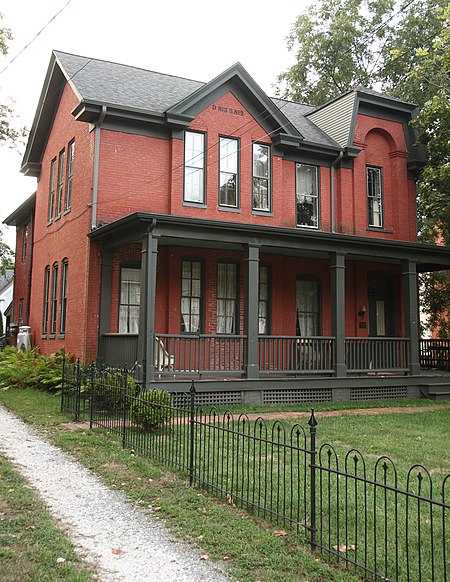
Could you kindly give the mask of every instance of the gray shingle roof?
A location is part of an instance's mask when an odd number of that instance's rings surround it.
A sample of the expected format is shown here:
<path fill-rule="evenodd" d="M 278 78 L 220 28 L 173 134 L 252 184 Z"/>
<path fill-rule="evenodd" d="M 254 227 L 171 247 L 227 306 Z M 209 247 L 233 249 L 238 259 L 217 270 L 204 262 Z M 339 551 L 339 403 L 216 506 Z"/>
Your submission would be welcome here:
<path fill-rule="evenodd" d="M 123 108 L 132 108 L 154 113 L 163 113 L 201 87 L 206 84 L 201 82 L 146 70 L 126 65 L 74 55 L 58 51 L 54 51 L 55 56 L 82 99 L 93 102 L 117 106 Z M 278 107 L 308 142 L 339 148 L 337 143 L 308 119 L 303 116 L 314 109 L 313 107 L 276 98 L 272 98 L 272 102 Z"/>
<path fill-rule="evenodd" d="M 68 77 L 71 81 L 82 98 L 89 101 L 154 112 L 162 113 L 205 84 L 200 82 L 146 70 L 130 66 L 53 51 Z"/>

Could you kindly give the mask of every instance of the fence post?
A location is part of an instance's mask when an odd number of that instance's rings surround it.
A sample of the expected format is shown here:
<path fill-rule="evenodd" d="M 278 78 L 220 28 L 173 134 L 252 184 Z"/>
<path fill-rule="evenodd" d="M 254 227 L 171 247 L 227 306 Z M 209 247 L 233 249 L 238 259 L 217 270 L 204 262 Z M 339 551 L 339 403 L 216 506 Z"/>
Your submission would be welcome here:
<path fill-rule="evenodd" d="M 61 392 L 61 406 L 60 411 L 62 412 L 64 407 L 65 387 L 65 372 L 66 360 L 65 353 L 63 353 L 62 362 L 62 371 Z"/>
<path fill-rule="evenodd" d="M 79 422 L 80 416 L 80 411 L 81 389 L 81 369 L 80 360 L 78 357 L 77 361 L 76 374 L 76 395 L 75 416 L 75 420 Z"/>
<path fill-rule="evenodd" d="M 93 425 L 94 406 L 95 398 L 95 373 L 96 369 L 94 365 L 94 364 L 91 365 L 90 376 L 90 422 L 89 420 L 90 429 L 92 429 Z"/>
<path fill-rule="evenodd" d="M 189 483 L 191 487 L 194 482 L 194 456 L 195 452 L 194 448 L 195 428 L 195 396 L 196 392 L 195 387 L 194 380 L 192 380 L 190 391 L 190 441 L 189 464 Z"/>
<path fill-rule="evenodd" d="M 308 422 L 310 435 L 310 496 L 310 524 L 311 538 L 310 543 L 314 551 L 317 545 L 316 535 L 317 531 L 316 524 L 316 453 L 317 455 L 316 446 L 316 431 L 317 421 L 314 415 L 314 409 L 312 409 L 310 418 Z"/>
<path fill-rule="evenodd" d="M 129 370 L 125 369 L 123 375 L 123 424 L 122 445 L 124 449 L 126 446 L 126 431 L 127 413 L 128 393 L 127 395 L 128 389 L 128 371 Z"/>

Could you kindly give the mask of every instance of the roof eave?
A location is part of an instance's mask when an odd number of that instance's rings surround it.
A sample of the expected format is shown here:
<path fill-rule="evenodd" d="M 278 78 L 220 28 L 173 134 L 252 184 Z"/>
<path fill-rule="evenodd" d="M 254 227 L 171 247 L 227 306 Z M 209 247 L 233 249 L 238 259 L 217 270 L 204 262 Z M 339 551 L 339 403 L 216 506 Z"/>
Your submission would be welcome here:
<path fill-rule="evenodd" d="M 33 211 L 35 207 L 36 199 L 36 192 L 35 192 L 7 217 L 3 221 L 3 223 L 9 226 L 19 226 L 23 224 L 28 221 L 30 215 Z"/>

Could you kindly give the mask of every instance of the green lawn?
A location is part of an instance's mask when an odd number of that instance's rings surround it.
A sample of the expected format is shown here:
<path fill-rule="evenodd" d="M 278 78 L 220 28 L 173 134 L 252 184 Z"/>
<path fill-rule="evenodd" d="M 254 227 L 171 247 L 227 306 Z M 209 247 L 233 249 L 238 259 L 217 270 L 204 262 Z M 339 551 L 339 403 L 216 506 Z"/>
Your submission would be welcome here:
<path fill-rule="evenodd" d="M 167 518 L 171 527 L 213 558 L 225 559 L 236 577 L 243 580 L 329 580 L 351 579 L 350 574 L 325 566 L 320 555 L 312 555 L 300 544 L 306 542 L 308 532 L 289 529 L 289 522 L 274 515 L 281 512 L 300 522 L 307 517 L 292 509 L 304 503 L 306 514 L 311 510 L 306 492 L 309 485 L 309 458 L 307 453 L 298 454 L 285 445 L 296 422 L 284 419 L 283 426 L 270 420 L 261 425 L 247 424 L 246 431 L 251 438 L 242 439 L 233 433 L 242 407 L 233 410 L 235 425 L 220 431 L 202 428 L 196 440 L 198 484 L 218 494 L 222 501 L 216 501 L 203 491 L 186 485 L 186 471 L 181 477 L 151 460 L 137 455 L 133 449 L 143 441 L 133 426 L 128 432 L 130 448 L 123 450 L 119 441 L 104 436 L 97 430 L 68 432 L 59 425 L 69 417 L 59 415 L 59 399 L 43 393 L 7 391 L 0 398 L 28 421 L 44 427 L 52 441 L 72 453 L 101 476 L 111 486 L 121 488 L 145 509 Z M 334 470 L 338 468 L 335 453 L 339 456 L 339 470 L 343 469 L 346 454 L 354 448 L 363 452 L 367 478 L 372 479 L 378 458 L 385 453 L 394 461 L 398 475 L 398 488 L 404 488 L 407 471 L 414 463 L 424 463 L 432 473 L 436 496 L 444 475 L 450 472 L 448 453 L 448 429 L 450 418 L 450 407 L 444 404 L 435 410 L 414 413 L 327 417 L 320 412 L 336 409 L 380 407 L 387 404 L 415 407 L 430 405 L 430 401 L 416 400 L 385 403 L 330 403 L 316 406 L 318 446 L 322 446 L 322 465 L 331 469 L 320 473 L 317 484 L 323 489 L 317 504 L 319 541 L 360 560 L 381 563 L 388 556 L 390 577 L 396 570 L 392 557 L 398 550 L 400 579 L 406 578 L 405 535 L 405 501 L 394 493 L 378 490 L 375 497 L 371 488 L 350 477 L 335 477 Z M 157 455 L 169 451 L 178 434 L 178 452 L 186 453 L 188 424 L 181 424 L 149 441 Z M 421 535 L 430 538 L 430 517 L 436 521 L 439 517 L 434 510 L 420 515 Z M 429 547 L 422 540 L 422 580 L 428 579 Z M 358 476 L 362 475 L 362 458 L 353 451 L 348 460 L 348 473 L 354 472 L 354 457 L 358 458 Z M 399 548 L 395 548 L 395 511 L 399 514 Z M 408 549 L 411 565 L 419 557 L 412 546 Z M 392 484 L 393 465 L 388 461 L 387 484 Z M 363 536 L 373 547 L 363 556 Z M 420 579 L 415 565 L 410 572 L 410 580 Z M 265 439 L 274 435 L 279 445 L 268 444 Z M 300 431 L 300 446 L 310 446 Z M 328 456 L 325 442 L 333 445 L 332 454 Z M 411 530 L 414 507 L 408 508 Z M 435 539 L 436 547 L 443 547 L 439 534 Z M 286 408 L 307 411 L 307 405 Z M 384 476 L 379 462 L 377 481 Z M 416 471 L 410 484 L 410 490 L 415 487 Z M 297 422 L 307 430 L 306 418 Z M 423 495 L 430 494 L 424 479 Z M 441 550 L 436 555 L 436 560 L 442 562 Z M 250 509 L 250 515 L 241 511 L 240 507 Z M 345 512 L 344 499 L 351 510 Z M 328 519 L 328 508 L 333 516 Z"/>

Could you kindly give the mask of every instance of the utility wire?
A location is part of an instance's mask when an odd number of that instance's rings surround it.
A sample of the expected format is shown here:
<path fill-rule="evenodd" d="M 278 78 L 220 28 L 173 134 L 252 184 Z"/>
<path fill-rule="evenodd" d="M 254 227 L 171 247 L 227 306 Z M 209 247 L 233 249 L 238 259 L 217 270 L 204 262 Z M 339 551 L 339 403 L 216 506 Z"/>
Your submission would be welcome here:
<path fill-rule="evenodd" d="M 35 36 L 12 58 L 2 70 L 0 70 L 0 74 L 6 71 L 13 62 L 33 43 L 50 24 L 65 10 L 72 0 L 68 0 L 64 6 L 56 13 L 52 17 L 42 29 L 37 32 Z"/>

